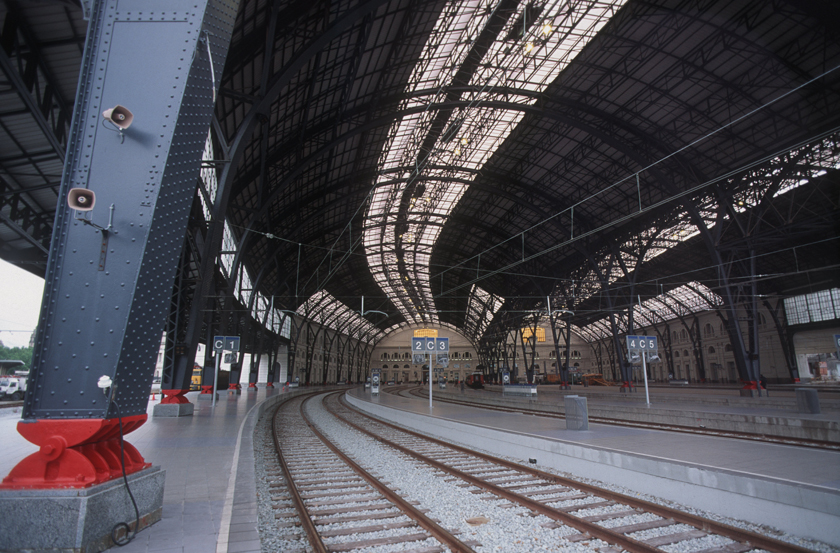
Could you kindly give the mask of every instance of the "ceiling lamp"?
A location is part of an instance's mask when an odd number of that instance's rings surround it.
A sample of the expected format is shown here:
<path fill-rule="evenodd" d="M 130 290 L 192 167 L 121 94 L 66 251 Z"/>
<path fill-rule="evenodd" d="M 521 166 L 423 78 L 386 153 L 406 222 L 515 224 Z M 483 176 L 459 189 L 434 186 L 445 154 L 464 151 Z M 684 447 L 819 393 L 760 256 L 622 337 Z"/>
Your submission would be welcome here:
<path fill-rule="evenodd" d="M 553 29 L 552 30 L 552 26 L 548 23 L 547 23 L 543 26 L 542 31 L 542 35 L 547 35 L 551 33 Z"/>
<path fill-rule="evenodd" d="M 532 51 L 534 47 L 534 43 L 529 41 L 526 45 L 525 49 L 526 53 L 530 53 Z"/>

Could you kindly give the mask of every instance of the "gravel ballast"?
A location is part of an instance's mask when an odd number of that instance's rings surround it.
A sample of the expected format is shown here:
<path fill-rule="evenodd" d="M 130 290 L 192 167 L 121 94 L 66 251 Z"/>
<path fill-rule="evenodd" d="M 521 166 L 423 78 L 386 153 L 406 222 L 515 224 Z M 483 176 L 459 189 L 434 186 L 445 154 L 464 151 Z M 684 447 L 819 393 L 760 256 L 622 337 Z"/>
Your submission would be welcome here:
<path fill-rule="evenodd" d="M 461 541 L 477 542 L 475 551 L 507 553 L 552 551 L 563 552 L 593 553 L 608 544 L 594 539 L 571 543 L 562 538 L 579 532 L 573 528 L 561 525 L 550 519 L 487 493 L 477 494 L 474 486 L 459 487 L 452 482 L 451 476 L 390 449 L 337 421 L 322 406 L 319 398 L 307 403 L 306 412 L 318 428 L 369 472 L 387 483 L 403 497 L 428 511 L 427 515 L 449 530 L 456 532 Z M 266 552 L 306 550 L 308 543 L 299 528 L 283 528 L 278 526 L 275 516 L 279 511 L 271 506 L 268 471 L 274 469 L 264 459 L 273 453 L 274 447 L 270 434 L 271 415 L 266 413 L 255 429 L 255 450 L 259 522 L 262 550 Z M 787 541 L 823 553 L 840 553 L 840 548 L 804 540 L 765 528 L 683 508 L 682 510 Z M 724 545 L 732 540 L 715 536 L 707 536 L 671 545 L 660 546 L 662 550 L 675 553 L 687 553 Z M 639 514 L 598 523 L 606 527 L 622 526 L 652 520 L 653 515 Z M 674 527 L 646 530 L 630 536 L 638 540 L 675 533 Z M 406 543 L 366 548 L 366 553 L 388 553 L 407 550 Z M 590 480 L 577 479 L 600 487 L 638 497 L 640 494 Z M 325 543 L 345 543 L 359 541 L 360 537 L 352 535 L 325 539 Z M 618 510 L 615 506 L 587 509 L 586 516 L 603 514 Z M 364 538 L 393 536 L 397 530 L 384 530 L 373 534 L 365 534 Z M 411 549 L 435 545 L 434 539 L 411 543 Z M 586 500 L 563 501 L 560 497 L 552 506 L 583 504 Z M 358 525 L 353 523 L 335 523 L 323 528 L 336 529 Z M 674 507 L 672 503 L 651 497 L 642 497 L 649 501 Z M 488 522 L 473 526 L 466 520 L 484 517 Z M 528 459 L 508 459 L 526 465 Z M 568 479 L 575 476 L 549 470 Z M 400 516 L 387 522 L 398 522 L 407 519 Z M 277 481 L 279 477 L 271 475 L 270 480 Z M 359 512 L 365 510 L 360 501 Z"/>

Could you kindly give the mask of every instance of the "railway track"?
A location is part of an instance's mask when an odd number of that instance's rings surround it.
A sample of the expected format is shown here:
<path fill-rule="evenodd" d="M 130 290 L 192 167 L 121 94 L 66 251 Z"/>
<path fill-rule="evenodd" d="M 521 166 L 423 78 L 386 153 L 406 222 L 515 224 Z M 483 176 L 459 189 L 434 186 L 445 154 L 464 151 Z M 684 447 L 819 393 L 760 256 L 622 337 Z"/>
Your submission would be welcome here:
<path fill-rule="evenodd" d="M 400 547 L 400 551 L 419 553 L 434 553 L 446 551 L 471 552 L 473 544 L 464 542 L 389 488 L 389 484 L 381 481 L 343 453 L 309 422 L 305 406 L 316 394 L 291 398 L 279 407 L 273 419 L 273 434 L 277 457 L 273 466 L 266 471 L 273 480 L 270 486 L 277 527 L 301 528 L 308 539 L 308 547 L 296 548 L 284 546 L 282 551 L 319 552 L 357 551 L 376 546 L 391 545 Z M 300 534 L 292 534 L 296 540 Z"/>
<path fill-rule="evenodd" d="M 671 424 L 626 420 L 594 416 L 590 415 L 588 419 L 590 423 L 630 427 L 729 438 L 814 448 L 819 449 L 840 450 L 840 444 L 821 440 L 813 440 L 725 430 Z M 566 415 L 524 407 L 498 406 L 480 402 L 459 399 L 443 398 L 436 396 L 434 401 L 474 407 L 495 411 L 517 413 L 564 420 Z M 416 398 L 428 399 L 428 395 L 424 395 L 425 388 L 402 386 L 404 387 L 386 389 L 386 393 L 401 394 L 407 393 Z"/>
<path fill-rule="evenodd" d="M 327 399 L 327 409 L 339 419 L 365 435 L 415 460 L 448 474 L 452 485 L 473 486 L 476 494 L 489 501 L 501 499 L 525 508 L 535 515 L 543 515 L 558 525 L 564 525 L 577 530 L 563 538 L 569 543 L 600 541 L 610 544 L 609 548 L 594 548 L 600 551 L 627 551 L 638 553 L 690 550 L 694 553 L 739 553 L 751 551 L 770 551 L 776 553 L 803 553 L 808 550 L 795 545 L 681 511 L 585 484 L 428 437 L 373 418 L 339 401 L 336 394 Z"/>

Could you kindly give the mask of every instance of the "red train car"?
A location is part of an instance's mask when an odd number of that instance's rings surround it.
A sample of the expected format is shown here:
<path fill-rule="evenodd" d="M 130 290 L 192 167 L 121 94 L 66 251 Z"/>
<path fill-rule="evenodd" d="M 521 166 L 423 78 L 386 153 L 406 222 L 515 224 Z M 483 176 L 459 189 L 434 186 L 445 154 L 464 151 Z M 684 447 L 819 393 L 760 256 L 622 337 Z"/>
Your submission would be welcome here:
<path fill-rule="evenodd" d="M 480 389 L 484 388 L 484 376 L 480 373 L 473 373 L 465 378 L 465 384 L 471 388 L 476 389 Z"/>

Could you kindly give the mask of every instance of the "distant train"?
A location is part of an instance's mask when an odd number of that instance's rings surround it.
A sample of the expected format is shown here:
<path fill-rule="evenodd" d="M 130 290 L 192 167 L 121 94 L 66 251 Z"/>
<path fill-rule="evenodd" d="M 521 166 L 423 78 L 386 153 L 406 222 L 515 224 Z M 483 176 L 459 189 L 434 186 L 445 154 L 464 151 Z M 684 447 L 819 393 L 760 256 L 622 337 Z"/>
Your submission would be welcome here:
<path fill-rule="evenodd" d="M 465 384 L 471 388 L 476 389 L 480 389 L 484 388 L 484 378 L 483 374 L 479 373 L 474 373 L 466 377 Z"/>

